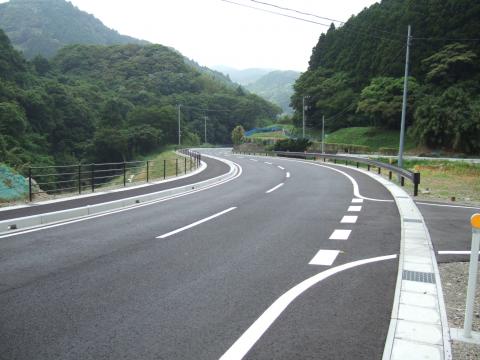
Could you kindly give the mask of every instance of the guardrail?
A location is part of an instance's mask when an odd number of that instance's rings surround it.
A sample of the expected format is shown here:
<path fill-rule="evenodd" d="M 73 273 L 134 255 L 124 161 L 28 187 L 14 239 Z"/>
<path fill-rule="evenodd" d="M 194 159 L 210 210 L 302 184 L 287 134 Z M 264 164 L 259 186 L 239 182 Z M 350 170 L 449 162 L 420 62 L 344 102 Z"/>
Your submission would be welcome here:
<path fill-rule="evenodd" d="M 80 194 L 86 191 L 94 192 L 99 187 L 117 179 L 124 188 L 136 178 L 144 178 L 146 183 L 153 179 L 161 178 L 166 179 L 168 171 L 175 168 L 175 176 L 179 176 L 195 169 L 199 167 L 201 163 L 201 157 L 200 153 L 186 149 L 182 149 L 177 151 L 184 155 L 183 162 L 179 158 L 173 159 L 138 161 L 106 163 L 101 163 L 66 165 L 38 167 L 28 167 L 28 175 L 29 201 L 33 202 L 34 196 L 40 194 L 55 194 L 73 192 Z"/>
<path fill-rule="evenodd" d="M 389 173 L 389 179 L 392 180 L 392 174 L 396 173 L 400 178 L 401 187 L 405 185 L 405 179 L 409 180 L 413 183 L 414 189 L 414 196 L 418 196 L 418 189 L 420 182 L 420 172 L 413 172 L 393 165 L 370 159 L 352 156 L 321 153 L 293 152 L 285 152 L 279 151 L 259 153 L 239 152 L 234 150 L 234 153 L 240 153 L 247 154 L 273 156 L 289 157 L 314 160 L 323 159 L 324 163 L 327 160 L 333 160 L 334 163 L 344 161 L 346 165 L 355 164 L 358 169 L 360 164 L 366 164 L 369 172 L 372 167 L 376 167 L 379 175 L 385 168 Z"/>

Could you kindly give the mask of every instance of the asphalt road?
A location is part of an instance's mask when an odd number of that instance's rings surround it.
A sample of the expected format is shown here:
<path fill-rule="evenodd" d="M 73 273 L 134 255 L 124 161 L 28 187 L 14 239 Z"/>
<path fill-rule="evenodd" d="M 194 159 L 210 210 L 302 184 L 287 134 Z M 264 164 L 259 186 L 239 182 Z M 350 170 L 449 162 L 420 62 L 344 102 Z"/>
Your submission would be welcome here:
<path fill-rule="evenodd" d="M 398 267 L 396 258 L 346 268 L 352 262 L 399 253 L 401 220 L 394 202 L 365 200 L 361 203 L 353 203 L 353 185 L 345 175 L 324 166 L 316 166 L 286 159 L 268 159 L 233 156 L 222 150 L 204 150 L 219 156 L 225 156 L 242 166 L 242 175 L 225 184 L 172 200 L 53 228 L 0 239 L 0 359 L 218 359 L 235 344 L 246 351 L 246 359 L 380 359 L 389 325 Z M 249 347 L 238 341 L 252 324 L 264 325 L 262 314 L 273 305 L 290 297 L 291 291 L 304 286 L 258 337 L 248 335 Z M 362 196 L 391 201 L 390 193 L 372 179 L 353 170 L 339 168 L 357 181 Z M 356 223 L 340 223 L 344 216 L 358 216 Z M 309 265 L 314 258 L 325 265 Z M 331 276 L 323 278 L 316 275 L 330 271 Z M 345 240 L 332 240 L 332 234 Z"/>

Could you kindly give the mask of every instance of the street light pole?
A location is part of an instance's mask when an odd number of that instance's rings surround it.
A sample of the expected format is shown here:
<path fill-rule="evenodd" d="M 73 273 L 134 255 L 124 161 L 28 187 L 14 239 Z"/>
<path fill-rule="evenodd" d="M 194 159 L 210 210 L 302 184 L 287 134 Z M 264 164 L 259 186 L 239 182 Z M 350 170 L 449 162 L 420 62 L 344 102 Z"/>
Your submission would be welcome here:
<path fill-rule="evenodd" d="M 321 151 L 322 149 L 322 154 L 324 153 L 324 149 L 325 135 L 325 130 L 324 126 L 325 118 L 323 114 L 322 116 L 322 147 Z"/>
<path fill-rule="evenodd" d="M 207 141 L 207 117 L 205 114 L 204 119 L 204 142 L 206 145 Z"/>
<path fill-rule="evenodd" d="M 410 48 L 411 38 L 411 27 L 409 24 L 408 29 L 407 41 L 406 52 L 406 60 L 405 67 L 404 86 L 403 97 L 402 110 L 401 121 L 400 138 L 398 160 L 398 165 L 401 169 L 403 166 L 404 138 L 405 136 L 405 123 L 407 103 L 408 87 L 409 63 Z"/>
<path fill-rule="evenodd" d="M 305 96 L 303 96 L 302 99 L 302 138 L 305 138 Z"/>

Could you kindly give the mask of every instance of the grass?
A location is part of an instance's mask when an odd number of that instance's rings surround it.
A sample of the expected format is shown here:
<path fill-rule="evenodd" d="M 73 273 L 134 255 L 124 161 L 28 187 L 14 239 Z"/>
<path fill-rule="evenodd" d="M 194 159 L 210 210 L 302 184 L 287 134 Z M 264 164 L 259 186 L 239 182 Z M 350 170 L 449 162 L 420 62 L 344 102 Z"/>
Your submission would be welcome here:
<path fill-rule="evenodd" d="M 399 145 L 399 131 L 387 130 L 371 127 L 352 127 L 338 130 L 326 136 L 326 143 L 337 144 L 350 144 L 355 145 L 368 146 L 371 150 L 376 151 L 380 148 L 387 148 L 398 149 Z M 405 149 L 408 150 L 414 149 L 416 145 L 410 137 L 406 136 L 405 141 Z"/>

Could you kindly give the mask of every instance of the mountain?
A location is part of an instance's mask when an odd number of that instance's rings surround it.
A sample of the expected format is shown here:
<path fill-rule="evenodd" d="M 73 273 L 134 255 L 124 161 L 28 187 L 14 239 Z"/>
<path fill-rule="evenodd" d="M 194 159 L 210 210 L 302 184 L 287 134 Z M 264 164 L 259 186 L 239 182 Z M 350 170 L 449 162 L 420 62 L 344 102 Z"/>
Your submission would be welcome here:
<path fill-rule="evenodd" d="M 72 45 L 64 47 L 50 60 L 39 56 L 28 62 L 11 44 L 4 32 L 0 30 L 0 161 L 25 174 L 28 165 L 47 165 L 121 161 L 133 159 L 148 154 L 177 141 L 177 127 L 178 105 L 181 104 L 182 146 L 201 144 L 204 127 L 204 115 L 208 116 L 208 125 L 209 142 L 225 144 L 230 142 L 232 129 L 238 125 L 248 128 L 264 126 L 269 118 L 273 120 L 281 111 L 278 107 L 255 95 L 246 93 L 240 88 L 227 85 L 185 63 L 184 57 L 168 48 L 160 45 Z"/>
<path fill-rule="evenodd" d="M 293 85 L 300 75 L 300 72 L 290 71 L 272 71 L 256 81 L 245 86 L 246 89 L 280 106 L 285 114 L 290 114 L 294 111 L 290 106 L 290 99 L 293 94 Z"/>
<path fill-rule="evenodd" d="M 41 55 L 48 58 L 54 56 L 59 49 L 66 45 L 75 44 L 94 44 L 101 45 L 124 44 L 147 44 L 147 42 L 130 37 L 121 35 L 116 31 L 108 28 L 94 16 L 80 10 L 69 2 L 62 0 L 11 0 L 6 3 L 0 4 L 0 28 L 4 29 L 15 47 L 23 52 L 28 59 Z"/>
<path fill-rule="evenodd" d="M 352 126 L 373 126 L 394 129 L 400 129 L 407 26 L 411 24 L 412 32 L 410 52 L 409 94 L 406 118 L 410 133 L 420 144 L 432 148 L 474 154 L 480 154 L 480 24 L 480 3 L 476 0 L 417 1 L 413 0 L 384 0 L 365 9 L 338 28 L 332 24 L 326 33 L 322 34 L 311 55 L 308 71 L 302 74 L 294 86 L 295 91 L 292 100 L 295 110 L 295 122 L 301 124 L 302 98 L 307 95 L 307 117 L 309 126 L 320 128 L 323 114 L 326 118 L 325 126 L 329 131 Z"/>
<path fill-rule="evenodd" d="M 275 69 L 269 69 L 253 68 L 245 69 L 241 70 L 226 66 L 219 65 L 212 68 L 216 70 L 229 76 L 232 81 L 237 83 L 241 85 L 247 85 L 252 83 L 258 80 Z"/>

